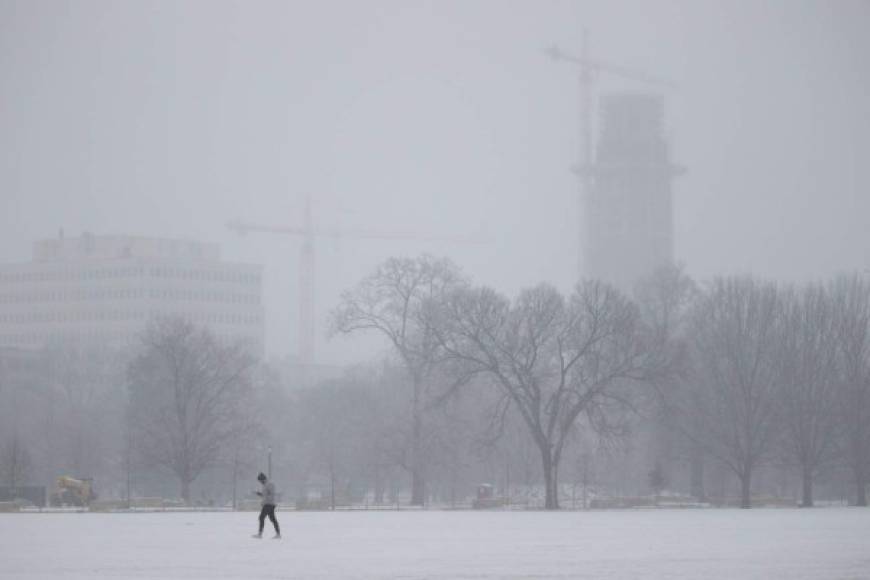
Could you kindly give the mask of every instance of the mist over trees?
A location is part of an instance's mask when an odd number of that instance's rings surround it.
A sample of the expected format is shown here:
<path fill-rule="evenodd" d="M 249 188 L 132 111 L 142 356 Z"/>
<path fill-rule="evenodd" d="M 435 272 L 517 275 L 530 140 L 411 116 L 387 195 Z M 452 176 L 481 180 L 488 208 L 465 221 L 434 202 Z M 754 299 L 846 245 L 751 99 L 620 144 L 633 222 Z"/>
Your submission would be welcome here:
<path fill-rule="evenodd" d="M 781 327 L 779 332 L 778 381 L 776 400 L 781 410 L 782 425 L 778 437 L 783 460 L 788 464 L 799 468 L 802 480 L 802 506 L 813 506 L 813 482 L 827 464 L 833 460 L 839 427 L 836 359 L 837 339 L 836 311 L 828 289 L 818 284 L 811 284 L 797 291 L 787 291 L 782 298 Z"/>
<path fill-rule="evenodd" d="M 511 406 L 519 413 L 539 451 L 545 488 L 545 509 L 558 509 L 558 473 L 565 447 L 581 414 L 593 430 L 604 435 L 620 433 L 622 416 L 634 406 L 630 382 L 650 378 L 655 371 L 652 353 L 654 347 L 644 335 L 637 308 L 614 289 L 599 282 L 579 284 L 568 300 L 552 287 L 543 285 L 522 292 L 512 304 L 489 288 L 456 291 L 442 306 L 430 310 L 434 326 L 447 354 L 473 366 L 489 376 L 503 392 L 505 409 Z"/>
<path fill-rule="evenodd" d="M 777 327 L 780 306 L 776 286 L 749 278 L 716 279 L 701 296 L 693 316 L 692 340 L 694 352 L 694 396 L 688 412 L 701 418 L 700 428 L 690 432 L 711 455 L 723 462 L 739 478 L 741 485 L 741 507 L 751 507 L 751 477 L 770 449 L 777 426 L 776 373 Z"/>
<path fill-rule="evenodd" d="M 870 471 L 870 285 L 865 278 L 855 275 L 840 277 L 831 284 L 832 299 L 837 312 L 837 324 L 838 418 L 844 433 L 839 440 L 841 454 L 853 475 L 857 494 L 856 504 L 862 506 L 867 506 L 866 488 Z"/>
<path fill-rule="evenodd" d="M 444 367 L 444 348 L 438 340 L 431 321 L 425 314 L 428 303 L 443 301 L 444 297 L 464 282 L 456 266 L 447 260 L 423 256 L 417 259 L 391 259 L 382 264 L 374 273 L 363 280 L 356 289 L 344 294 L 340 305 L 334 312 L 332 324 L 333 332 L 349 333 L 363 331 L 375 331 L 383 335 L 393 347 L 407 374 L 411 396 L 408 411 L 411 425 L 407 458 L 403 463 L 412 476 L 412 505 L 424 505 L 426 473 L 424 449 L 427 438 L 426 414 L 439 386 L 432 381 Z"/>
<path fill-rule="evenodd" d="M 188 504 L 238 505 L 249 499 L 254 475 L 271 467 L 284 501 L 302 508 L 337 508 L 347 505 L 468 505 L 481 483 L 493 486 L 492 504 L 555 508 L 676 500 L 743 506 L 773 500 L 806 506 L 833 500 L 865 505 L 870 459 L 870 281 L 856 274 L 800 285 L 785 285 L 747 276 L 722 277 L 697 284 L 679 267 L 663 268 L 639 284 L 630 296 L 600 281 L 584 280 L 566 294 L 544 283 L 521 291 L 513 298 L 476 284 L 449 261 L 425 256 L 389 260 L 345 294 L 332 315 L 334 333 L 371 332 L 386 339 L 384 355 L 312 385 L 271 361 L 257 360 L 243 344 L 229 342 L 182 318 L 156 320 L 130 349 L 115 351 L 59 341 L 39 351 L 4 356 L 0 370 L 0 474 L 3 486 L 50 485 L 56 476 L 91 477 L 102 498 L 175 497 Z"/>
<path fill-rule="evenodd" d="M 129 417 L 134 445 L 146 462 L 170 470 L 180 482 L 180 496 L 187 504 L 191 501 L 190 488 L 192 483 L 204 470 L 215 465 L 223 453 L 250 428 L 244 408 L 251 394 L 251 372 L 254 361 L 241 345 L 221 343 L 209 332 L 181 319 L 172 318 L 155 322 L 145 333 L 141 350 L 129 365 Z"/>
<path fill-rule="evenodd" d="M 0 452 L 0 481 L 5 485 L 12 487 L 16 487 L 24 484 L 27 480 L 32 462 L 30 454 L 24 443 L 19 436 L 13 435 L 6 443 Z"/>

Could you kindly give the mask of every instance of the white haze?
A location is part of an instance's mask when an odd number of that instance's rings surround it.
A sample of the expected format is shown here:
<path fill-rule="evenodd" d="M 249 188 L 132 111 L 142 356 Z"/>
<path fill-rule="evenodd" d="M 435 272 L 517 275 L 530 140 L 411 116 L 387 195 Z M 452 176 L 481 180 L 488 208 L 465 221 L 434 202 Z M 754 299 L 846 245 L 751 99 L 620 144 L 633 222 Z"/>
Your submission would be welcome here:
<path fill-rule="evenodd" d="M 541 50 L 555 42 L 567 51 L 579 52 L 581 27 L 589 30 L 594 56 L 674 80 L 678 87 L 665 93 L 667 123 L 674 159 L 689 169 L 675 184 L 676 256 L 696 279 L 741 271 L 797 281 L 870 266 L 870 51 L 868 2 L 663 2 L 474 1 L 452 2 L 153 2 L 0 0 L 0 262 L 29 260 L 31 240 L 85 231 L 187 238 L 221 243 L 224 258 L 264 264 L 267 351 L 279 355 L 296 351 L 298 239 L 257 233 L 240 239 L 223 226 L 231 218 L 270 224 L 301 225 L 304 195 L 314 196 L 316 225 L 485 239 L 484 244 L 326 240 L 317 245 L 318 359 L 335 364 L 365 359 L 378 347 L 344 339 L 326 342 L 323 322 L 340 295 L 386 257 L 426 252 L 450 256 L 477 280 L 510 292 L 545 279 L 567 289 L 577 278 L 577 181 L 568 169 L 579 155 L 577 71 L 550 61 Z M 601 78 L 600 90 L 639 88 Z"/>

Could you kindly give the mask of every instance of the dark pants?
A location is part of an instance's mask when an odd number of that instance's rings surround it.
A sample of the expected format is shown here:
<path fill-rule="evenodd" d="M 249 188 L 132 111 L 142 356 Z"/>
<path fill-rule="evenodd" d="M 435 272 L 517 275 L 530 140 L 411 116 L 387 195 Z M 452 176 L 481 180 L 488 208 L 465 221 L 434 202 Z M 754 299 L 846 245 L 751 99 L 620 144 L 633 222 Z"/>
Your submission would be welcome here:
<path fill-rule="evenodd" d="M 276 534 L 280 535 L 280 528 L 275 515 L 275 510 L 276 506 L 273 504 L 263 505 L 259 516 L 259 533 L 262 534 L 264 528 L 266 516 L 268 516 L 274 527 Z"/>

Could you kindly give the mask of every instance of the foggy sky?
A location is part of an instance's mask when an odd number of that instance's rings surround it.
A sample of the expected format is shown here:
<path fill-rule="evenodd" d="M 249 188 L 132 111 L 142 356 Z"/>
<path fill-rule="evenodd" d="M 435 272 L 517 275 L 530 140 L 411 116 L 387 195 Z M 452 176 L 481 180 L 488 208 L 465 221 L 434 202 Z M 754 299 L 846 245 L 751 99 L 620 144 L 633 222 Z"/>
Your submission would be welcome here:
<path fill-rule="evenodd" d="M 577 74 L 567 65 L 550 61 L 541 50 L 554 43 L 578 53 L 582 26 L 590 30 L 593 56 L 674 80 L 679 87 L 664 94 L 673 159 L 689 169 L 675 184 L 675 254 L 696 278 L 745 272 L 789 280 L 805 280 L 870 266 L 870 38 L 870 2 L 544 2 L 467 1 L 463 2 L 56 2 L 0 0 L 0 262 L 27 261 L 32 240 L 85 231 L 195 239 L 220 243 L 225 259 L 264 264 L 267 352 L 279 354 L 296 351 L 298 238 L 260 234 L 238 237 L 223 226 L 231 218 L 268 224 L 301 225 L 302 195 L 312 194 L 317 225 L 460 237 L 478 235 L 490 240 L 484 244 L 328 240 L 317 243 L 318 319 L 322 321 L 339 296 L 387 256 L 429 253 L 450 256 L 478 281 L 509 292 L 546 279 L 567 290 L 577 276 L 577 182 L 569 170 L 579 153 Z M 344 339 L 325 342 L 321 323 L 317 358 L 328 363 L 360 360 L 378 351 L 374 343 Z M 600 77 L 599 91 L 645 88 Z"/>

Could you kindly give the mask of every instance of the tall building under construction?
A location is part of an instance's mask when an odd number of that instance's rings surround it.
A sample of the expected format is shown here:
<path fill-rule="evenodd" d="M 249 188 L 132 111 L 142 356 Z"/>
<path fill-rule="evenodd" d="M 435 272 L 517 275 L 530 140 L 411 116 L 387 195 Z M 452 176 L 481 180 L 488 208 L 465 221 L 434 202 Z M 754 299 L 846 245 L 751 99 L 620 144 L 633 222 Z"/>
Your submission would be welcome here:
<path fill-rule="evenodd" d="M 579 168 L 582 184 L 581 277 L 603 279 L 630 293 L 637 281 L 658 267 L 673 262 L 673 236 L 672 180 L 684 170 L 671 162 L 663 128 L 663 100 L 661 96 L 647 93 L 621 93 L 602 96 L 600 130 L 593 162 Z"/>

